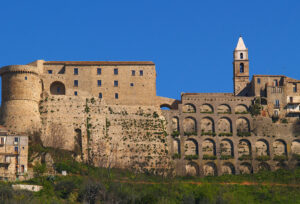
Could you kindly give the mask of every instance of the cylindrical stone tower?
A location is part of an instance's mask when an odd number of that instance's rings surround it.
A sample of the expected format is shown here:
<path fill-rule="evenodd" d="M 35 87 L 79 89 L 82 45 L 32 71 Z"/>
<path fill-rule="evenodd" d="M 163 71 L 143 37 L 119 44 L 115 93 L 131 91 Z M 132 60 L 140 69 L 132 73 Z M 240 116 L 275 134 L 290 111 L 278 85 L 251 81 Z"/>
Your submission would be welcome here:
<path fill-rule="evenodd" d="M 28 131 L 36 130 L 40 128 L 41 122 L 40 123 L 39 103 L 40 99 L 42 90 L 41 85 L 41 81 L 38 70 L 36 66 L 26 65 L 14 65 L 10 66 L 7 66 L 0 69 L 0 74 L 2 78 L 2 103 L 1 107 L 2 111 L 1 118 L 1 122 L 8 130 L 19 133 L 24 133 Z"/>

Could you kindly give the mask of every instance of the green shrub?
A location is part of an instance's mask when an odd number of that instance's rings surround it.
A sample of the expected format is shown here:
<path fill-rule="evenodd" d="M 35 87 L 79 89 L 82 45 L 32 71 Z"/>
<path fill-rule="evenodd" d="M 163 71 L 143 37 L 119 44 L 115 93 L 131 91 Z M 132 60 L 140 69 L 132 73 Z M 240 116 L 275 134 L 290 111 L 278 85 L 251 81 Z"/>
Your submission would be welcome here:
<path fill-rule="evenodd" d="M 172 158 L 175 159 L 180 159 L 181 157 L 181 155 L 177 153 L 173 154 Z"/>
<path fill-rule="evenodd" d="M 240 161 L 245 160 L 252 160 L 252 156 L 250 155 L 243 155 L 238 158 Z"/>
<path fill-rule="evenodd" d="M 212 114 L 214 112 L 210 111 L 203 111 L 199 113 L 208 114 Z"/>
<path fill-rule="evenodd" d="M 216 133 L 214 132 L 210 132 L 212 131 L 206 132 L 202 131 L 201 134 L 201 135 L 205 136 L 203 135 L 212 136 L 216 136 Z"/>
<path fill-rule="evenodd" d="M 282 118 L 284 119 L 281 119 L 281 123 L 288 123 L 288 120 L 286 118 Z"/>
<path fill-rule="evenodd" d="M 184 135 L 189 136 L 195 135 L 196 137 L 197 133 L 198 132 L 184 132 Z"/>
<path fill-rule="evenodd" d="M 293 161 L 294 160 L 300 161 L 300 154 L 293 154 L 292 157 Z"/>
<path fill-rule="evenodd" d="M 180 132 L 178 131 L 173 131 L 171 134 L 172 137 L 175 138 L 179 136 L 180 134 Z"/>
<path fill-rule="evenodd" d="M 186 155 L 184 159 L 187 160 L 195 160 L 199 158 L 198 155 Z"/>
<path fill-rule="evenodd" d="M 262 108 L 261 103 L 261 99 L 259 98 L 257 98 L 251 106 L 250 104 L 249 111 L 250 112 L 252 116 L 256 116 L 261 114 L 261 110 Z"/>
<path fill-rule="evenodd" d="M 228 132 L 223 132 L 218 134 L 220 135 L 218 136 L 229 136 L 227 137 L 232 136 L 232 133 L 230 132 L 226 133 Z"/>
<path fill-rule="evenodd" d="M 235 112 L 235 114 L 249 114 L 249 112 L 247 111 L 244 111 L 240 112 Z"/>
<path fill-rule="evenodd" d="M 258 161 L 266 161 L 270 160 L 270 156 L 266 155 L 260 155 L 262 156 L 257 156 L 256 159 Z"/>
<path fill-rule="evenodd" d="M 247 137 L 251 136 L 251 132 L 239 132 L 238 131 L 237 136 L 242 137 Z"/>
<path fill-rule="evenodd" d="M 153 118 L 158 118 L 160 116 L 156 113 L 158 112 L 153 112 Z"/>
<path fill-rule="evenodd" d="M 208 155 L 204 154 L 203 156 L 203 160 L 216 160 L 217 157 L 214 155 Z"/>
<path fill-rule="evenodd" d="M 220 159 L 223 160 L 233 159 L 233 156 L 231 155 L 222 155 L 221 154 Z"/>
<path fill-rule="evenodd" d="M 287 156 L 285 155 L 274 155 L 273 160 L 276 161 L 283 161 L 287 160 Z"/>
<path fill-rule="evenodd" d="M 42 176 L 42 174 L 46 172 L 46 165 L 44 164 L 36 163 L 33 167 L 33 171 L 35 175 L 35 176 L 40 177 L 38 176 Z"/>

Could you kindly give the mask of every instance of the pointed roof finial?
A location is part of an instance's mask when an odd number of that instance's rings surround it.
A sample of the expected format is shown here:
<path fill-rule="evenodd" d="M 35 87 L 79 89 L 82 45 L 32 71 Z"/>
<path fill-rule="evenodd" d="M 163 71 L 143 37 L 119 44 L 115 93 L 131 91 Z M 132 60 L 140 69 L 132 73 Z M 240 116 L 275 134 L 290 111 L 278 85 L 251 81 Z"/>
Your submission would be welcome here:
<path fill-rule="evenodd" d="M 235 49 L 236 50 L 246 50 L 247 49 L 245 45 L 243 40 L 242 35 L 240 35 L 237 45 Z"/>

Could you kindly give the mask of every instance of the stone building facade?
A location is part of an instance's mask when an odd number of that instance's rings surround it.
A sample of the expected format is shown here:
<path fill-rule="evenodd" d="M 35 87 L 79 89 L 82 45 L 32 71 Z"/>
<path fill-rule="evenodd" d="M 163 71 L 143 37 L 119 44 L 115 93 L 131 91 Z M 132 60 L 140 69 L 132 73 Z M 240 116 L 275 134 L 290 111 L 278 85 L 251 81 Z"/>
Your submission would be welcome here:
<path fill-rule="evenodd" d="M 233 53 L 233 73 L 234 93 L 182 93 L 180 100 L 156 96 L 156 77 L 155 64 L 151 62 L 59 61 L 47 61 L 39 60 L 26 65 L 12 65 L 1 68 L 2 90 L 1 123 L 13 134 L 21 134 L 37 130 L 41 130 L 41 138 L 45 146 L 50 146 L 74 151 L 78 160 L 90 162 L 97 166 L 112 166 L 122 168 L 130 168 L 161 173 L 167 173 L 174 170 L 178 175 L 214 175 L 255 172 L 261 169 L 272 169 L 295 166 L 300 155 L 300 142 L 297 138 L 297 123 L 299 116 L 300 93 L 299 86 L 300 81 L 283 76 L 271 75 L 255 75 L 249 81 L 249 60 L 248 51 L 241 36 Z M 255 103 L 260 109 L 260 114 L 256 116 L 250 114 Z"/>
<path fill-rule="evenodd" d="M 1 126 L 0 129 L 0 180 L 7 180 L 24 179 L 26 176 L 27 171 L 28 155 L 28 136 L 24 136 L 10 135 L 5 128 Z"/>

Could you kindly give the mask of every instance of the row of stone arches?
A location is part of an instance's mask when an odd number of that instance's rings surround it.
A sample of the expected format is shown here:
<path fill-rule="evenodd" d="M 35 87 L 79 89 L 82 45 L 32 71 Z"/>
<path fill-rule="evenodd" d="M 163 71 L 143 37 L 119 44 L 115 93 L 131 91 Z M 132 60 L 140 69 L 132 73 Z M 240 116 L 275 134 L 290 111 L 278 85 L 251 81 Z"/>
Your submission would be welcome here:
<path fill-rule="evenodd" d="M 202 113 L 224 113 L 232 113 L 232 109 L 230 105 L 226 104 L 221 104 L 214 108 L 211 104 L 205 103 L 206 104 L 202 104 L 199 108 L 199 112 Z M 185 113 L 195 113 L 197 110 L 195 105 L 190 103 L 189 103 L 182 105 L 182 112 Z M 248 113 L 248 107 L 244 104 L 237 104 L 239 105 L 235 106 L 234 111 L 236 113 Z"/>
<path fill-rule="evenodd" d="M 204 176 L 218 176 L 218 169 L 217 165 L 213 162 L 208 162 L 204 163 L 202 168 L 200 169 L 199 165 L 194 162 L 190 162 L 185 165 L 185 171 L 186 175 L 191 176 L 198 176 L 201 174 Z M 224 162 L 220 167 L 221 169 L 220 174 L 224 175 L 225 174 L 236 174 L 236 169 L 234 165 L 230 162 Z M 248 174 L 253 173 L 253 168 L 250 162 L 241 162 L 238 166 L 240 175 L 241 174 Z M 258 171 L 262 170 L 266 171 L 270 171 L 271 169 L 270 165 L 266 162 L 260 162 L 257 167 Z"/>
<path fill-rule="evenodd" d="M 240 139 L 236 147 L 231 140 L 226 138 L 226 139 L 221 140 L 219 150 L 220 148 L 220 155 L 226 156 L 229 158 L 236 156 L 242 159 L 252 159 L 252 152 L 255 151 L 255 156 L 257 157 L 266 156 L 270 156 L 270 146 L 268 142 L 264 139 L 258 139 L 254 144 L 254 148 L 249 140 L 245 139 Z M 202 148 L 203 160 L 207 155 L 207 158 L 212 158 L 212 156 L 216 156 L 216 144 L 214 140 L 210 138 L 206 138 L 202 143 L 200 148 Z M 287 149 L 287 145 L 285 141 L 280 139 L 276 139 L 272 144 L 273 156 L 282 156 L 287 157 L 288 155 Z M 184 155 L 199 155 L 199 147 L 198 142 L 194 139 L 190 138 L 185 141 L 184 146 Z M 293 140 L 290 148 L 292 154 L 300 155 L 300 140 Z M 181 154 L 180 144 L 180 140 L 176 139 L 173 142 L 173 149 L 175 154 Z M 234 148 L 236 148 L 238 155 L 234 155 Z"/>
<path fill-rule="evenodd" d="M 216 124 L 215 124 L 214 120 L 210 117 L 205 117 L 200 120 L 200 129 L 203 134 L 208 133 L 212 133 L 217 131 L 220 132 L 228 133 L 232 133 L 232 122 L 230 118 L 226 117 L 222 117 L 218 120 Z M 198 127 L 197 120 L 193 117 L 190 116 L 183 119 L 183 131 L 187 133 L 190 132 L 197 132 Z M 237 132 L 250 132 L 250 124 L 249 120 L 245 117 L 240 117 L 236 120 L 236 124 Z M 173 132 L 175 131 L 179 131 L 179 118 L 175 116 L 175 117 L 172 118 L 172 124 L 171 128 Z"/>

